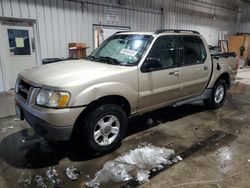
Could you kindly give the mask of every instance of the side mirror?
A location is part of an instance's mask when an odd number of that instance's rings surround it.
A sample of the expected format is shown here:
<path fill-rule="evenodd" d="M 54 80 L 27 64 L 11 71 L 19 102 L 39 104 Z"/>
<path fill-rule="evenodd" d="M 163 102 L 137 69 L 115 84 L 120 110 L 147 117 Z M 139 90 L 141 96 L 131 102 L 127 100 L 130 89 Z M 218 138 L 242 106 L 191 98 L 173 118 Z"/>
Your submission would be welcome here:
<path fill-rule="evenodd" d="M 158 58 L 147 58 L 145 62 L 143 63 L 142 68 L 142 72 L 149 72 L 161 69 L 160 59 Z"/>

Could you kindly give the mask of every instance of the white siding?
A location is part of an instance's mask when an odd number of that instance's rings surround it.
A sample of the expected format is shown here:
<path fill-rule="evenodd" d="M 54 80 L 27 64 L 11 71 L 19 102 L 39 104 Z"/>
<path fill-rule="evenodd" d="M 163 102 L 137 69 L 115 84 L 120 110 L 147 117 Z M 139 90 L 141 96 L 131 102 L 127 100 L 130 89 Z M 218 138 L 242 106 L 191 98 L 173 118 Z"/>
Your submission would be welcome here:
<path fill-rule="evenodd" d="M 206 39 L 209 44 L 216 45 L 218 41 L 218 35 L 219 31 L 233 31 L 236 26 L 237 20 L 237 10 L 236 12 L 232 6 L 231 10 L 223 8 L 217 7 L 213 7 L 203 3 L 199 2 L 183 0 L 176 1 L 174 0 L 165 1 L 165 28 L 187 29 L 192 30 L 196 30 L 200 32 Z M 217 3 L 210 0 L 205 2 L 209 3 Z"/>
<path fill-rule="evenodd" d="M 131 27 L 131 30 L 140 31 L 153 31 L 157 29 L 164 28 L 190 29 L 200 31 L 208 41 L 209 44 L 216 44 L 218 39 L 218 33 L 222 30 L 232 31 L 236 27 L 237 19 L 237 12 L 233 10 L 233 5 L 231 6 L 229 0 L 225 6 L 232 7 L 232 11 L 222 7 L 212 6 L 211 4 L 222 4 L 222 2 L 214 0 L 205 1 L 210 4 L 202 3 L 201 0 L 197 1 L 179 0 L 127 0 L 125 5 L 119 5 L 117 0 L 105 0 L 101 1 L 95 0 L 82 0 L 90 3 L 82 3 L 66 0 L 0 0 L 0 16 L 19 18 L 36 19 L 39 33 L 38 40 L 40 44 L 42 58 L 53 57 L 68 57 L 67 44 L 70 42 L 85 42 L 89 47 L 89 53 L 93 48 L 93 24 L 99 24 L 100 22 L 104 25 L 111 25 L 107 21 L 106 11 L 108 6 L 116 6 L 115 8 L 119 13 L 119 21 L 117 26 L 122 26 Z M 165 10 L 164 17 L 161 13 L 161 7 Z M 246 30 L 247 26 L 242 26 L 242 30 Z M 160 24 L 164 18 L 164 25 Z M 212 18 L 215 14 L 215 20 Z"/>
<path fill-rule="evenodd" d="M 250 33 L 250 7 L 248 3 L 248 6 L 243 6 L 241 9 L 239 17 L 238 24 L 239 29 L 238 32 L 245 33 Z"/>

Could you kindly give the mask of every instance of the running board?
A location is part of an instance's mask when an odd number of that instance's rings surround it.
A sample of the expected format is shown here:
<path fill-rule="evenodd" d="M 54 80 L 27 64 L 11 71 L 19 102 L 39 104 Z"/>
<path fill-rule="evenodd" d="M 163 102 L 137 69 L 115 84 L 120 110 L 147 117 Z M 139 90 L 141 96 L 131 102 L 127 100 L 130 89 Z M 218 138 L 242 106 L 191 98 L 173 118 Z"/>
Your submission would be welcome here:
<path fill-rule="evenodd" d="M 211 93 L 211 89 L 206 89 L 202 94 L 202 95 L 195 97 L 191 98 L 178 102 L 172 105 L 175 107 L 182 106 L 180 105 L 188 104 L 193 102 L 202 100 L 207 99 L 208 99 Z"/>

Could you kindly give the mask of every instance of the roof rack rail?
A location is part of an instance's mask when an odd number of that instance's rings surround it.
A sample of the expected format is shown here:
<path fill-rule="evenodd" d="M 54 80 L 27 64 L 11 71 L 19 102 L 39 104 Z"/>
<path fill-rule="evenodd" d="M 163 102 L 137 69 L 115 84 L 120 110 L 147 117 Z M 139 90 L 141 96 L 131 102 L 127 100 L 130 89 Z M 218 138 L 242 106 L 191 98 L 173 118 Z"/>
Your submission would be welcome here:
<path fill-rule="evenodd" d="M 125 32 L 128 33 L 130 32 L 134 32 L 135 31 L 125 30 L 123 31 L 118 31 L 113 34 L 117 34 Z"/>
<path fill-rule="evenodd" d="M 197 31 L 191 30 L 186 30 L 172 29 L 159 29 L 161 30 L 157 30 L 156 29 L 155 34 L 158 34 L 166 32 L 173 32 L 177 33 L 186 32 L 190 32 L 196 34 L 201 34 Z"/>

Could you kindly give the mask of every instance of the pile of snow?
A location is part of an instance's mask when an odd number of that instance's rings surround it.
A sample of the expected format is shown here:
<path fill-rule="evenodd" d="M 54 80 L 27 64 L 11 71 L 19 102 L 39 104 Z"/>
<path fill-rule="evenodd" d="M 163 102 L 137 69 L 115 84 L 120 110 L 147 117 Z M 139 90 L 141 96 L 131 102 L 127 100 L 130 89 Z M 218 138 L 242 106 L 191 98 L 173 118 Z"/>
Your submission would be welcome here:
<path fill-rule="evenodd" d="M 28 173 L 22 172 L 18 180 L 18 184 L 21 185 L 23 185 L 25 187 L 29 187 L 30 183 L 31 185 L 32 179 L 31 172 Z"/>
<path fill-rule="evenodd" d="M 28 173 L 22 172 L 18 180 L 18 185 L 19 183 L 20 187 L 32 187 L 30 186 L 34 183 L 35 184 L 37 188 L 58 187 L 61 187 L 60 184 L 61 181 L 58 173 L 55 167 L 49 167 L 48 170 L 46 170 L 45 176 L 39 175 L 34 175 L 32 178 L 31 173 L 31 172 Z M 81 173 L 79 170 L 78 170 L 73 166 L 68 166 L 64 171 L 66 177 L 73 181 L 77 180 L 79 177 Z"/>
<path fill-rule="evenodd" d="M 36 175 L 34 180 L 36 183 L 37 188 L 47 188 L 47 186 L 44 181 L 43 177 L 39 175 Z"/>
<path fill-rule="evenodd" d="M 169 159 L 175 154 L 174 150 L 165 148 L 156 147 L 151 145 L 146 146 L 137 148 L 129 152 L 124 155 L 114 159 L 105 163 L 102 169 L 95 174 L 95 178 L 89 182 L 86 183 L 86 186 L 91 187 L 99 187 L 101 183 L 105 183 L 109 181 L 120 182 L 124 182 L 129 180 L 133 178 L 129 172 L 136 171 L 137 175 L 136 176 L 138 181 L 143 182 L 148 180 L 150 172 L 149 169 L 156 168 L 160 166 L 160 164 L 168 164 L 172 162 Z"/>
<path fill-rule="evenodd" d="M 71 166 L 69 167 L 67 167 L 64 172 L 65 172 L 65 174 L 69 179 L 73 181 L 78 179 L 80 174 L 80 171 L 75 168 L 76 167 Z"/>
<path fill-rule="evenodd" d="M 179 155 L 177 156 L 175 156 L 172 160 L 173 163 L 176 163 L 183 160 Z"/>
<path fill-rule="evenodd" d="M 50 166 L 46 173 L 47 179 L 54 185 L 58 185 L 59 184 L 61 180 L 59 178 L 59 174 L 58 174 L 56 169 L 54 168 L 56 167 L 51 168 Z"/>
<path fill-rule="evenodd" d="M 1 129 L 1 133 L 6 133 L 4 132 L 8 131 L 8 129 L 13 129 L 14 128 L 13 125 L 11 125 L 7 127 L 2 127 Z"/>

